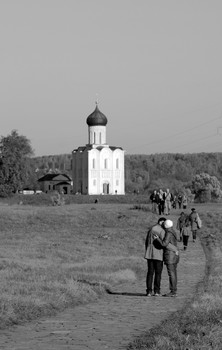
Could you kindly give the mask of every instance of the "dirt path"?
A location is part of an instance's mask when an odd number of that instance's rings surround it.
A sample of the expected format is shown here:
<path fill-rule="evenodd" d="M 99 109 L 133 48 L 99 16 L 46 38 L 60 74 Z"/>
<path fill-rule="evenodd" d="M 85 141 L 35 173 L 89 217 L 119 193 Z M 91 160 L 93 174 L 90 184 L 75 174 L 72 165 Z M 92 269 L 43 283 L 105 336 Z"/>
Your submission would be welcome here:
<path fill-rule="evenodd" d="M 14 327 L 8 330 L 0 331 L 0 349 L 9 350 L 82 350 L 90 349 L 95 350 L 117 350 L 124 349 L 129 342 L 134 338 L 158 323 L 165 318 L 172 312 L 180 309 L 187 298 L 191 297 L 195 289 L 196 283 L 201 280 L 204 274 L 205 262 L 205 257 L 198 239 L 196 243 L 190 242 L 187 252 L 181 251 L 181 258 L 178 269 L 178 275 L 179 279 L 178 288 L 178 298 L 173 298 L 155 297 L 147 298 L 145 295 L 145 276 L 144 281 L 119 286 L 118 289 L 113 290 L 113 294 L 108 294 L 101 300 L 95 303 L 85 306 L 80 306 L 70 310 L 70 309 L 52 318 L 44 319 L 27 325 Z M 168 279 L 165 266 L 164 268 L 162 286 L 162 292 L 168 292 Z"/>

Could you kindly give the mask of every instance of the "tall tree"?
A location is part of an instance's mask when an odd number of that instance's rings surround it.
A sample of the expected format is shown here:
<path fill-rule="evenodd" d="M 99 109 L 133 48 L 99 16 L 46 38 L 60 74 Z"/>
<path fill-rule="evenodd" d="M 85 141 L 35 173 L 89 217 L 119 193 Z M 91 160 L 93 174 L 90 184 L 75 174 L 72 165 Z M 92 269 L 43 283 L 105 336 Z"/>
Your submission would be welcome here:
<path fill-rule="evenodd" d="M 7 196 L 16 191 L 22 188 L 25 184 L 28 178 L 29 172 L 29 161 L 28 157 L 33 156 L 33 150 L 30 142 L 25 136 L 19 135 L 17 131 L 13 130 L 10 135 L 4 137 L 2 136 L 0 140 L 0 196 Z"/>

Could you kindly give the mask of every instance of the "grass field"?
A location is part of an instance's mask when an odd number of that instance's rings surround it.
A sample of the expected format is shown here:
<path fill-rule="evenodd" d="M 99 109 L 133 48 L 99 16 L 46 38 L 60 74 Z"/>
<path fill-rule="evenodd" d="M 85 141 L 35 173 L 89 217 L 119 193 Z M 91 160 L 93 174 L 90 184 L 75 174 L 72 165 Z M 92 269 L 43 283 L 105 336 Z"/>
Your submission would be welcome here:
<path fill-rule="evenodd" d="M 130 196 L 130 203 L 126 204 L 126 198 L 113 197 L 111 204 L 106 197 L 95 204 L 92 198 L 79 198 L 79 202 L 60 206 L 52 206 L 48 199 L 41 205 L 41 201 L 36 205 L 23 205 L 19 199 L 9 202 L 4 201 L 0 203 L 1 244 L 0 249 L 0 275 L 1 279 L 0 290 L 1 294 L 0 307 L 0 329 L 6 328 L 11 325 L 30 321 L 42 316 L 50 316 L 67 308 L 93 301 L 100 297 L 113 285 L 145 276 L 146 265 L 143 258 L 144 244 L 147 228 L 156 221 L 157 217 L 150 212 L 147 199 L 134 196 Z M 201 349 L 222 349 L 222 334 L 221 330 L 222 318 L 222 238 L 221 229 L 222 223 L 221 204 L 196 205 L 203 221 L 204 227 L 201 231 L 201 239 L 207 260 L 205 281 L 198 285 L 197 292 L 192 302 L 166 322 L 146 334 L 142 335 L 139 341 L 129 345 L 129 349 L 157 349 L 161 350 L 180 349 L 194 350 Z"/>
<path fill-rule="evenodd" d="M 40 316 L 51 315 L 68 307 L 72 307 L 81 303 L 86 303 L 96 299 L 105 292 L 107 288 L 122 281 L 137 278 L 144 273 L 144 264 L 143 257 L 145 233 L 148 225 L 155 221 L 155 217 L 147 211 L 149 209 L 148 205 L 143 205 L 141 210 L 134 210 L 134 206 L 130 204 L 72 204 L 59 207 L 52 206 L 9 205 L 1 202 L 0 207 L 1 244 L 0 249 L 0 275 L 1 279 L 0 290 L 1 295 L 0 304 L 0 328 L 34 319 Z"/>

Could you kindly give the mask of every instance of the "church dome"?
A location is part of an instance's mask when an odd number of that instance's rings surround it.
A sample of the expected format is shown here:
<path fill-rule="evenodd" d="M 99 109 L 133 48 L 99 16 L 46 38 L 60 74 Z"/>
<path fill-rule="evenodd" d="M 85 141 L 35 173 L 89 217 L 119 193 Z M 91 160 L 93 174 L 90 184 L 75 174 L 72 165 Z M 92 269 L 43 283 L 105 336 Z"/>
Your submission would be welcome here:
<path fill-rule="evenodd" d="M 97 104 L 96 103 L 96 107 L 93 113 L 90 114 L 87 119 L 86 122 L 88 125 L 89 126 L 98 126 L 96 125 L 106 126 L 106 125 L 108 121 L 106 117 L 99 109 Z"/>

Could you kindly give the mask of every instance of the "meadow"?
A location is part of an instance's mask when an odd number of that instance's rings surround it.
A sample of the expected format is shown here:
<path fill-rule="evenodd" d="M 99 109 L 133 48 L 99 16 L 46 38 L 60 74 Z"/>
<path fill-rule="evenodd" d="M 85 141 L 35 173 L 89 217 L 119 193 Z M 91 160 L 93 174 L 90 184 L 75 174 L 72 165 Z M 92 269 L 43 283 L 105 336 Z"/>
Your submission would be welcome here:
<path fill-rule="evenodd" d="M 39 317 L 52 315 L 67 308 L 93 301 L 102 296 L 111 286 L 127 280 L 139 278 L 144 272 L 145 265 L 143 260 L 144 242 L 147 226 L 156 221 L 155 217 L 147 211 L 150 207 L 145 204 L 141 206 L 129 204 L 110 203 L 97 203 L 69 204 L 61 206 L 43 205 L 23 205 L 20 199 L 19 204 L 5 201 L 0 203 L 0 235 L 1 239 L 0 254 L 0 276 L 1 280 L 0 289 L 1 296 L 0 303 L 0 329 L 29 321 Z"/>
<path fill-rule="evenodd" d="M 24 323 L 45 316 L 54 315 L 62 310 L 95 301 L 116 284 L 145 277 L 146 265 L 143 258 L 145 237 L 148 227 L 157 221 L 157 216 L 151 213 L 149 204 L 146 197 L 132 195 L 128 198 L 119 196 L 103 196 L 96 205 L 92 197 L 78 196 L 68 199 L 66 205 L 53 206 L 48 197 L 20 197 L 0 202 L 0 222 L 1 232 L 0 261 L 1 291 L 0 310 L 0 328 L 3 329 L 12 325 Z M 154 350 L 187 349 L 222 349 L 222 343 L 222 255 L 221 251 L 222 243 L 221 227 L 222 223 L 221 204 L 195 205 L 203 220 L 203 228 L 199 234 L 206 257 L 206 271 L 204 281 L 198 284 L 194 298 L 180 311 L 130 344 L 128 349 L 150 349 Z M 178 209 L 175 214 L 180 214 Z"/>

